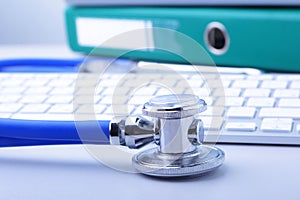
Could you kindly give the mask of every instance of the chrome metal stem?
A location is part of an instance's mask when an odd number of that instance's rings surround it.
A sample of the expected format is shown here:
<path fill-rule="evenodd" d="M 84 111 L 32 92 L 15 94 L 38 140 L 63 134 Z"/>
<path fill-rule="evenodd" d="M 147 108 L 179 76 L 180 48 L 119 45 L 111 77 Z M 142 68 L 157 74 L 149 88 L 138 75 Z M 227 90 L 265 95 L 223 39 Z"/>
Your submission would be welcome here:
<path fill-rule="evenodd" d="M 188 117 L 179 119 L 160 119 L 161 124 L 160 135 L 160 151 L 163 153 L 177 154 L 190 152 L 194 150 L 195 148 L 190 141 L 188 137 L 189 128 L 192 123 L 194 119 L 193 115 L 192 117 Z"/>

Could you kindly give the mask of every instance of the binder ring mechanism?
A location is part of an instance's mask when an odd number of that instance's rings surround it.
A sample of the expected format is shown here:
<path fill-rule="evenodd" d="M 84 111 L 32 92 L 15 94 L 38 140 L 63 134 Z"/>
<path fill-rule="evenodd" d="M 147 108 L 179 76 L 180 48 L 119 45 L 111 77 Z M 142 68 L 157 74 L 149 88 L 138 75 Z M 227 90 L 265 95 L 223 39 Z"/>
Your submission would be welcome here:
<path fill-rule="evenodd" d="M 110 144 L 126 146 L 133 149 L 137 149 L 151 143 L 157 144 L 155 148 L 144 148 L 146 149 L 133 156 L 132 162 L 137 171 L 147 175 L 161 177 L 177 177 L 199 175 L 213 170 L 221 166 L 224 160 L 224 152 L 218 148 L 203 144 L 204 132 L 203 124 L 198 114 L 206 110 L 207 106 L 204 100 L 200 99 L 194 95 L 183 94 L 181 95 L 168 95 L 158 96 L 151 99 L 143 105 L 142 115 L 138 116 L 129 116 L 125 118 L 116 118 L 110 122 Z"/>

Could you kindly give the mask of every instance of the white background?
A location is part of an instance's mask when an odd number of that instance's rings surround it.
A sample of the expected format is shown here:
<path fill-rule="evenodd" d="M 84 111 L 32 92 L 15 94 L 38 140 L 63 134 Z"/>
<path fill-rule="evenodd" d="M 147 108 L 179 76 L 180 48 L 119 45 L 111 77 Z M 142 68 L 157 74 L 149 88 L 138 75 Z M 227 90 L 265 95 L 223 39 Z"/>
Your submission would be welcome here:
<path fill-rule="evenodd" d="M 66 44 L 66 35 L 64 21 L 64 11 L 66 7 L 66 4 L 64 0 L 0 0 L 0 45 L 7 44 Z"/>

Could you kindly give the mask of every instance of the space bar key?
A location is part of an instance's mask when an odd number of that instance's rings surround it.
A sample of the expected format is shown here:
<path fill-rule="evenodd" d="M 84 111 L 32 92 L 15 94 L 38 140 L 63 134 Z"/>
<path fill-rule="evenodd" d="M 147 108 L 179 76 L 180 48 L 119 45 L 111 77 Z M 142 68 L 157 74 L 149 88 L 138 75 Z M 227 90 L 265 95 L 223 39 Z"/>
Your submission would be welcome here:
<path fill-rule="evenodd" d="M 259 117 L 263 118 L 264 117 L 287 117 L 295 119 L 300 119 L 300 108 L 263 108 L 260 110 Z"/>

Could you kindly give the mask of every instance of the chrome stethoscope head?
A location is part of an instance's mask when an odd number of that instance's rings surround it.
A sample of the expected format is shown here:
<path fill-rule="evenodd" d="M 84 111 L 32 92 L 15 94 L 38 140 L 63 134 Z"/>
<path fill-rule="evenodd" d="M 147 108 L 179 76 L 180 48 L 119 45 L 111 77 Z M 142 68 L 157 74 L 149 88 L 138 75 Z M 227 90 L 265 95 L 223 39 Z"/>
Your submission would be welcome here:
<path fill-rule="evenodd" d="M 217 147 L 209 146 L 203 144 L 204 132 L 203 124 L 198 114 L 206 110 L 207 106 L 204 100 L 200 99 L 194 95 L 182 94 L 184 95 L 166 95 L 154 97 L 148 102 L 144 104 L 142 111 L 143 115 L 134 117 L 130 116 L 125 118 L 113 120 L 110 125 L 111 144 L 121 145 L 136 149 L 154 142 L 158 147 L 143 151 L 135 155 L 132 159 L 134 167 L 141 173 L 153 176 L 164 177 L 176 177 L 198 175 L 211 171 L 221 166 L 224 160 L 224 152 Z"/>

